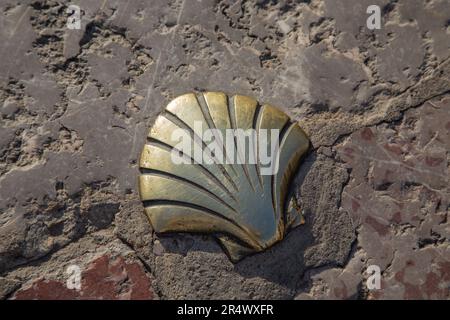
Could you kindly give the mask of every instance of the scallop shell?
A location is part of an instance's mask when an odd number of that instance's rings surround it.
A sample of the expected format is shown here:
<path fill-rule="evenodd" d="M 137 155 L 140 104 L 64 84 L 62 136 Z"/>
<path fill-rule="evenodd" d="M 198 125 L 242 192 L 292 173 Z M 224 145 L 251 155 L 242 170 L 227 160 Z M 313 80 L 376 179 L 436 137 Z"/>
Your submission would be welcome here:
<path fill-rule="evenodd" d="M 220 92 L 207 92 L 199 94 L 189 93 L 176 98 L 169 103 L 163 113 L 159 115 L 150 130 L 140 158 L 140 169 L 139 186 L 140 196 L 153 229 L 158 233 L 182 232 L 211 233 L 218 238 L 231 260 L 235 262 L 247 255 L 265 250 L 283 238 L 289 229 L 302 223 L 303 219 L 299 211 L 287 210 L 286 198 L 289 183 L 298 166 L 300 160 L 309 148 L 309 141 L 303 130 L 284 113 L 276 108 L 266 104 L 261 106 L 257 101 L 247 96 L 237 95 L 230 97 Z M 172 138 L 173 131 L 180 128 L 186 130 L 194 143 L 200 144 L 203 151 L 208 148 L 201 139 L 204 129 L 217 129 L 224 133 L 226 129 L 279 129 L 278 171 L 272 175 L 261 175 L 261 162 L 254 164 L 229 164 L 213 160 L 210 164 L 196 162 L 191 155 L 182 155 L 191 159 L 191 163 L 174 164 L 170 154 L 180 141 Z M 195 121 L 202 122 L 202 129 L 194 126 Z"/>

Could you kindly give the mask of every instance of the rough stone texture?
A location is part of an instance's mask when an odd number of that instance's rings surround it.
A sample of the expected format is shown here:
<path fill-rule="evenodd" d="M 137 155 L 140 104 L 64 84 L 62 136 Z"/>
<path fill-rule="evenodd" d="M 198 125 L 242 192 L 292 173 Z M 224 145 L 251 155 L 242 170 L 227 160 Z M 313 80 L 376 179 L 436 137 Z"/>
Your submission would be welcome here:
<path fill-rule="evenodd" d="M 390 298 L 401 297 L 406 299 L 445 298 L 449 296 L 450 264 L 450 227 L 447 221 L 450 195 L 449 183 L 450 117 L 450 98 L 439 100 L 430 100 L 418 109 L 407 110 L 400 122 L 393 124 L 382 124 L 357 131 L 337 148 L 340 157 L 351 169 L 353 178 L 345 188 L 343 194 L 343 206 L 353 215 L 353 221 L 358 224 L 358 243 L 368 258 L 367 263 L 379 265 L 383 273 L 382 290 L 375 294 L 375 298 Z"/>
<path fill-rule="evenodd" d="M 120 256 L 112 260 L 106 254 L 91 262 L 81 274 L 81 289 L 68 288 L 66 283 L 60 281 L 41 279 L 32 283 L 30 287 L 21 289 L 15 293 L 12 299 L 24 300 L 37 299 L 42 300 L 95 299 L 104 299 L 111 300 L 120 299 L 147 300 L 153 298 L 153 294 L 150 280 L 139 262 L 134 262 L 128 263 Z"/>
<path fill-rule="evenodd" d="M 254 1 L 71 1 L 83 10 L 81 31 L 66 29 L 68 1 L 32 1 L 6 0 L 1 3 L 0 120 L 0 298 L 239 298 L 334 299 L 449 298 L 450 265 L 448 212 L 449 208 L 450 118 L 450 15 L 448 0 Z M 285 240 L 265 252 L 249 257 L 233 266 L 217 243 L 207 235 L 155 236 L 143 213 L 136 189 L 137 161 L 149 125 L 172 97 L 195 90 L 217 90 L 250 95 L 261 101 L 277 105 L 301 123 L 314 143 L 292 186 L 292 194 L 305 214 L 306 224 L 292 231 Z M 65 288 L 66 268 L 75 263 L 83 270 L 83 289 L 78 293 Z M 366 28 L 366 7 L 377 3 L 382 9 L 382 30 L 371 31 Z M 377 264 L 382 270 L 382 290 L 368 291 L 365 285 L 367 266 Z"/>

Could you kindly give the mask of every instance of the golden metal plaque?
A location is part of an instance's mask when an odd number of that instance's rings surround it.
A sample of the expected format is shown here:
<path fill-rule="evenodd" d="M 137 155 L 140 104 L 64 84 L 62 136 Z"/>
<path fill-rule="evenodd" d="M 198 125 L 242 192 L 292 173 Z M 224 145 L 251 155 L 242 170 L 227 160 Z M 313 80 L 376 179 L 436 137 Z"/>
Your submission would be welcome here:
<path fill-rule="evenodd" d="M 151 128 L 140 158 L 139 192 L 152 227 L 158 233 L 181 232 L 212 233 L 218 238 L 233 263 L 249 254 L 262 251 L 284 238 L 289 229 L 303 223 L 303 218 L 298 210 L 287 210 L 286 198 L 290 181 L 297 168 L 301 158 L 309 149 L 309 141 L 304 131 L 283 112 L 270 105 L 261 105 L 254 99 L 239 95 L 230 97 L 220 92 L 207 92 L 198 94 L 191 93 L 180 96 L 170 102 Z"/>

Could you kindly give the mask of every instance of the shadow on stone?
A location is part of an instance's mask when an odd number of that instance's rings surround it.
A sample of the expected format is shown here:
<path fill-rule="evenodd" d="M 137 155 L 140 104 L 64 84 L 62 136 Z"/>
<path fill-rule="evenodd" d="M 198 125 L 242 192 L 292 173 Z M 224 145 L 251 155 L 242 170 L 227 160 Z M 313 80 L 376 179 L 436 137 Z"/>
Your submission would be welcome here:
<path fill-rule="evenodd" d="M 295 196 L 305 218 L 305 224 L 291 230 L 284 239 L 265 251 L 247 257 L 235 264 L 230 261 L 221 247 L 212 235 L 185 234 L 159 235 L 154 243 L 153 254 L 156 258 L 155 263 L 155 275 L 165 298 L 207 299 L 211 297 L 227 299 L 292 299 L 308 280 L 303 278 L 306 270 L 322 266 L 337 266 L 345 264 L 351 249 L 351 245 L 355 238 L 355 233 L 349 214 L 340 208 L 342 188 L 348 180 L 347 170 L 323 154 L 311 152 L 301 165 L 291 187 L 291 192 L 287 197 Z"/>

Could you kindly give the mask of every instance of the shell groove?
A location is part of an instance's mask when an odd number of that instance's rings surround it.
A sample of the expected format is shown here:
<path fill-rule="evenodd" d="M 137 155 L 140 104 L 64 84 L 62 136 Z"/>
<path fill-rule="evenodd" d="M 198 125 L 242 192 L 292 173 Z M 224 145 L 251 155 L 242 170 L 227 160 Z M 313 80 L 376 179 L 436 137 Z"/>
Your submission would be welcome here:
<path fill-rule="evenodd" d="M 264 250 L 283 238 L 290 227 L 294 227 L 303 221 L 300 213 L 286 213 L 286 199 L 289 183 L 296 170 L 301 158 L 309 149 L 309 141 L 304 131 L 283 112 L 270 105 L 259 105 L 257 101 L 247 96 L 237 95 L 230 97 L 220 92 L 206 92 L 198 94 L 190 93 L 177 97 L 168 104 L 165 110 L 155 121 L 149 132 L 146 143 L 140 157 L 140 169 L 139 186 L 140 196 L 151 224 L 157 233 L 174 232 L 190 232 L 213 233 L 221 242 L 231 260 L 235 262 L 249 254 Z M 261 174 L 265 167 L 260 157 L 261 137 L 255 134 L 256 141 L 255 145 L 239 149 L 236 139 L 229 150 L 229 140 L 224 140 L 228 132 L 237 132 L 237 129 L 250 130 L 257 133 L 266 132 L 279 132 L 279 136 L 273 139 L 268 138 L 266 146 L 278 164 L 277 170 L 270 174 Z M 181 129 L 185 132 L 191 146 L 201 151 L 201 158 L 178 148 L 179 139 L 174 138 L 174 132 Z M 212 152 L 205 138 L 206 130 L 214 129 L 215 135 L 213 140 L 223 149 L 223 161 L 219 161 L 218 152 Z M 172 155 L 175 150 L 185 162 L 174 163 Z M 255 161 L 242 161 L 253 156 Z"/>

